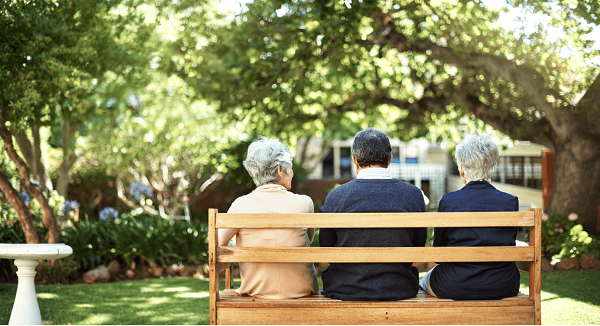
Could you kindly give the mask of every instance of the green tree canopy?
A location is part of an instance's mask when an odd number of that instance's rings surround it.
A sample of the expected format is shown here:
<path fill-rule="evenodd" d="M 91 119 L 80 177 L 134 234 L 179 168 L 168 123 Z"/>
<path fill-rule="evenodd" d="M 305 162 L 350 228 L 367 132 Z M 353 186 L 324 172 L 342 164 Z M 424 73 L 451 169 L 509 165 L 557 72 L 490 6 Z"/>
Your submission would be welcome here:
<path fill-rule="evenodd" d="M 533 32 L 504 30 L 498 22 L 500 11 L 487 8 L 481 1 L 359 1 L 254 1 L 230 23 L 218 28 L 208 37 L 189 38 L 186 50 L 173 58 L 173 68 L 205 98 L 218 101 L 220 111 L 234 120 L 241 121 L 264 133 L 287 138 L 327 134 L 347 136 L 366 126 L 381 125 L 394 136 L 405 138 L 421 136 L 440 127 L 451 129 L 473 120 L 479 120 L 516 140 L 526 140 L 547 146 L 555 152 L 556 176 L 553 195 L 548 209 L 565 215 L 574 212 L 585 218 L 585 229 L 595 234 L 600 197 L 600 90 L 598 59 L 599 52 L 584 35 L 597 25 L 597 6 L 596 2 L 541 1 L 514 1 L 513 5 L 523 7 L 526 13 L 551 13 L 550 23 L 562 29 L 564 36 L 550 36 L 546 28 L 538 28 Z"/>
<path fill-rule="evenodd" d="M 61 166 L 63 180 L 68 180 L 68 173 L 77 156 L 73 152 L 73 139 L 79 126 L 93 115 L 103 115 L 104 108 L 96 103 L 93 96 L 102 89 L 117 90 L 115 80 L 110 84 L 104 82 L 112 75 L 126 81 L 119 84 L 130 87 L 142 77 L 141 71 L 147 66 L 148 56 L 144 46 L 153 28 L 152 24 L 147 24 L 137 8 L 139 3 L 132 1 L 29 1 L 16 0 L 3 2 L 0 8 L 0 99 L 1 119 L 0 128 L 5 150 L 18 169 L 20 182 L 35 198 L 40 204 L 44 222 L 49 229 L 49 243 L 58 242 L 59 235 L 53 212 L 40 188 L 30 181 L 30 168 L 16 150 L 12 139 L 13 133 L 26 157 L 33 156 L 40 163 L 39 126 L 62 126 L 63 162 Z M 31 225 L 31 217 L 8 182 L 3 172 L 0 176 L 0 185 L 19 214 L 22 225 Z M 35 146 L 31 151 L 27 135 L 22 131 L 31 128 Z M 23 227 L 31 231 L 27 238 L 28 242 L 37 242 L 34 228 Z M 39 168 L 38 164 L 32 164 L 34 169 Z"/>

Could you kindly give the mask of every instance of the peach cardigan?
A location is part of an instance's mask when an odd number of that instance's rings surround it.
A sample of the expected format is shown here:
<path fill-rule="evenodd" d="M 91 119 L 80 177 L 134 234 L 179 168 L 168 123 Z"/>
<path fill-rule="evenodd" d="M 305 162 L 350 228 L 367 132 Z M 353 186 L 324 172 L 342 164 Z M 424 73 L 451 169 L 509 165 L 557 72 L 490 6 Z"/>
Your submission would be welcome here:
<path fill-rule="evenodd" d="M 296 298 L 318 293 L 318 287 L 315 267 L 313 263 L 239 263 L 242 282 L 240 288 L 235 291 L 239 294 L 271 299 Z M 227 213 L 314 213 L 314 205 L 310 197 L 289 192 L 282 185 L 269 184 L 258 187 L 250 194 L 236 198 Z M 226 246 L 232 238 L 236 235 L 236 246 L 245 247 L 268 247 L 272 246 L 309 247 L 314 235 L 314 229 L 298 228 L 296 229 L 219 229 L 218 237 L 219 246 Z"/>

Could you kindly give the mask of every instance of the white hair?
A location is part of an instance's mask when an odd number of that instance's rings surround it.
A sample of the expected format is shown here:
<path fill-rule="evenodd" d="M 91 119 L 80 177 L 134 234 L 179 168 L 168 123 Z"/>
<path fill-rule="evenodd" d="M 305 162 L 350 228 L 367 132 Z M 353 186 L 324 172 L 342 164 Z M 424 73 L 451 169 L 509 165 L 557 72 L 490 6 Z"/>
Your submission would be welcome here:
<path fill-rule="evenodd" d="M 464 169 L 464 176 L 467 181 L 491 181 L 492 176 L 497 165 L 499 157 L 499 152 L 496 145 L 488 134 L 484 134 L 480 135 L 468 135 L 461 143 L 456 146 L 456 153 L 455 155 L 458 165 Z"/>
<path fill-rule="evenodd" d="M 283 171 L 287 174 L 291 173 L 293 157 L 285 145 L 276 139 L 269 139 L 261 136 L 258 141 L 253 142 L 249 147 L 247 157 L 243 164 L 257 186 L 261 186 L 270 182 L 276 182 L 280 180 L 277 174 L 277 167 L 280 166 Z"/>

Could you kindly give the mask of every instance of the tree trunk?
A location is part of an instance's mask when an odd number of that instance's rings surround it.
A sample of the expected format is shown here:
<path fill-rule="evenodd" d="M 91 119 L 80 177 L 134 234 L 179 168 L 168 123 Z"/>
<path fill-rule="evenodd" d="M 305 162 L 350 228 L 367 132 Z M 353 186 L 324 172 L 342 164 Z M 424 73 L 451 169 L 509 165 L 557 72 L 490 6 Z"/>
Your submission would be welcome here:
<path fill-rule="evenodd" d="M 39 126 L 33 124 L 32 128 L 33 146 L 33 159 L 34 173 L 42 188 L 42 191 L 45 192 L 46 190 L 51 191 L 53 190 L 52 184 L 43 164 L 42 161 L 41 144 L 40 139 Z"/>
<path fill-rule="evenodd" d="M 35 125 L 31 128 L 34 141 L 34 145 L 32 145 L 24 131 L 11 130 L 12 134 L 15 138 L 27 165 L 31 167 L 34 178 L 39 182 L 43 192 L 53 189 L 49 176 L 46 172 L 41 160 L 41 148 L 39 132 L 39 127 Z"/>
<path fill-rule="evenodd" d="M 33 222 L 33 219 L 29 211 L 29 209 L 22 200 L 17 192 L 8 180 L 8 177 L 0 170 L 0 188 L 15 210 L 17 212 L 22 229 L 25 235 L 26 243 L 40 243 L 39 235 L 35 226 Z"/>
<path fill-rule="evenodd" d="M 70 155 L 64 158 L 60 165 L 59 170 L 59 177 L 57 181 L 56 188 L 57 192 L 64 198 L 67 199 L 68 190 L 70 177 L 71 173 L 71 169 L 75 162 L 77 161 L 78 157 L 74 155 Z"/>
<path fill-rule="evenodd" d="M 27 165 L 15 150 L 11 132 L 6 127 L 5 113 L 8 107 L 4 107 L 0 113 L 0 137 L 2 137 L 4 141 L 4 147 L 9 157 L 15 164 L 19 172 L 19 178 L 20 182 L 32 195 L 38 202 L 42 211 L 42 218 L 45 225 L 48 229 L 48 243 L 58 243 L 60 238 L 60 231 L 54 216 L 54 212 L 41 190 L 38 186 L 30 182 L 30 172 Z"/>
<path fill-rule="evenodd" d="M 574 213 L 578 214 L 580 222 L 588 233 L 595 235 L 600 235 L 600 230 L 597 229 L 598 211 L 600 204 L 600 139 L 582 136 L 572 137 L 555 146 L 554 156 L 555 168 L 555 178 L 553 190 L 546 212 L 551 213 L 555 212 L 565 216 Z"/>
<path fill-rule="evenodd" d="M 59 194 L 66 199 L 68 194 L 68 190 L 71 171 L 72 166 L 74 165 L 78 158 L 74 151 L 72 147 L 74 135 L 77 128 L 71 126 L 70 122 L 63 118 L 62 133 L 62 143 L 63 159 L 60 165 L 59 170 L 59 176 L 57 181 L 57 185 L 56 189 Z"/>

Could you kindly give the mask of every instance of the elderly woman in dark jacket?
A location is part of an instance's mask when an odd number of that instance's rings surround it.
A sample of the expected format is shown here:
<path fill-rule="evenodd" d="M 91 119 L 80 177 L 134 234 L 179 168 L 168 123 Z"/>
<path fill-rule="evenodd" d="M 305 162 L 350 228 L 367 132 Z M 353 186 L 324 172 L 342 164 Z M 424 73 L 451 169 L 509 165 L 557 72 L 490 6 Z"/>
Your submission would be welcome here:
<path fill-rule="evenodd" d="M 438 212 L 479 212 L 502 211 L 519 211 L 518 197 L 497 190 L 490 182 L 499 157 L 498 149 L 489 135 L 469 135 L 456 148 L 456 158 L 461 179 L 465 185 L 461 190 L 449 193 L 440 200 Z M 444 299 L 499 299 L 517 295 L 521 281 L 515 262 L 459 263 L 443 262 L 427 273 L 422 279 L 419 285 L 430 294 Z M 517 227 L 446 228 L 439 227 L 434 232 L 434 246 L 515 246 Z"/>

